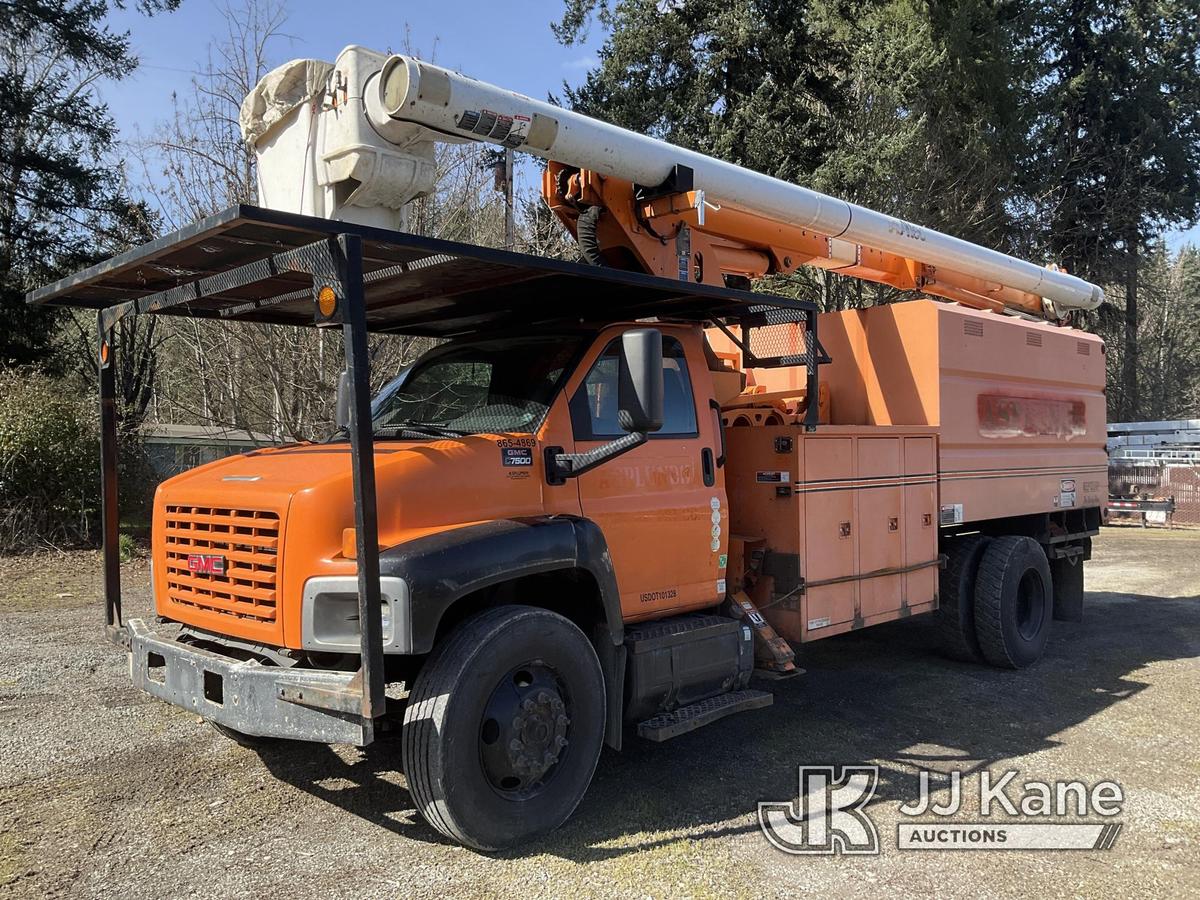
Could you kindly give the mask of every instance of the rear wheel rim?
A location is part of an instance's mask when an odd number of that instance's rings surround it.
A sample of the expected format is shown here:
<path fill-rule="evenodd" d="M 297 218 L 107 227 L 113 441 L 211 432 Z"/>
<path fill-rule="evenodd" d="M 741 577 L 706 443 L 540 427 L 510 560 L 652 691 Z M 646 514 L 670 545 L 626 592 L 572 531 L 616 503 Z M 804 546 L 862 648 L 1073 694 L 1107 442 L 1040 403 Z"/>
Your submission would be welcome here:
<path fill-rule="evenodd" d="M 1023 574 L 1018 584 L 1016 598 L 1016 622 L 1017 630 L 1021 637 L 1027 641 L 1035 639 L 1041 630 L 1045 616 L 1046 604 L 1045 585 L 1035 570 L 1030 569 Z"/>
<path fill-rule="evenodd" d="M 491 786 L 500 796 L 510 800 L 528 800 L 539 795 L 559 772 L 567 752 L 572 710 L 569 695 L 557 670 L 539 661 L 514 667 L 497 684 L 484 708 L 479 727 L 480 759 L 484 775 Z"/>

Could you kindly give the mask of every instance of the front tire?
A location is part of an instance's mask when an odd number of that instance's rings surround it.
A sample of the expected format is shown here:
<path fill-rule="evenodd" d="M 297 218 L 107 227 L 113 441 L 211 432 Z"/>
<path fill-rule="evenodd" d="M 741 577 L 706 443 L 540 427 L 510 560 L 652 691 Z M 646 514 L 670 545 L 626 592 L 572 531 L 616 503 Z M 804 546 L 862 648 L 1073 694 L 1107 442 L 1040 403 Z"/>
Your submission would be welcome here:
<path fill-rule="evenodd" d="M 1052 614 L 1053 589 L 1048 560 L 1041 546 L 1029 537 L 1006 536 L 995 539 L 985 552 L 979 566 L 976 582 L 974 612 L 979 645 L 986 661 L 997 667 L 1017 669 L 1031 665 L 1041 657 L 1048 639 Z"/>
<path fill-rule="evenodd" d="M 526 606 L 503 606 L 484 611 L 460 624 L 431 655 L 413 685 L 404 715 L 402 751 L 404 769 L 417 809 L 430 825 L 445 836 L 473 848 L 488 851 L 515 845 L 560 826 L 574 811 L 590 784 L 603 742 L 606 704 L 603 674 L 594 648 L 577 626 L 557 613 Z"/>

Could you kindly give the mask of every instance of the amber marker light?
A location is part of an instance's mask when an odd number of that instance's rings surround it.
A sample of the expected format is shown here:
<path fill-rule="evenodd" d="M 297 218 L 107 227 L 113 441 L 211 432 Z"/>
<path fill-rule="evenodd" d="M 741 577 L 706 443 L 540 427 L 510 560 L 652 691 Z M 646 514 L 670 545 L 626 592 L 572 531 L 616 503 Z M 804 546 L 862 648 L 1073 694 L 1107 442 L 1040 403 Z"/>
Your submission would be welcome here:
<path fill-rule="evenodd" d="M 327 319 L 333 316 L 337 307 L 337 295 L 334 289 L 328 285 L 324 285 L 319 289 L 317 297 L 318 307 L 321 315 Z"/>

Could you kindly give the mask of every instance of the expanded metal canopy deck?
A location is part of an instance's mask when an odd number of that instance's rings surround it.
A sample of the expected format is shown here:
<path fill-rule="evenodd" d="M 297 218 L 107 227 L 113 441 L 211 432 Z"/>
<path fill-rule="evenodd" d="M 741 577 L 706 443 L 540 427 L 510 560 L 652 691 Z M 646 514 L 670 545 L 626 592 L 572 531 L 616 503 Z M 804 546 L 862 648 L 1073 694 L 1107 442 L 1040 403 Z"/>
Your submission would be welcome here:
<path fill-rule="evenodd" d="M 216 319 L 296 325 L 330 324 L 314 319 L 314 280 L 335 281 L 338 262 L 330 244 L 355 239 L 361 248 L 362 289 L 366 328 L 370 331 L 448 337 L 476 331 L 594 320 L 653 317 L 699 321 L 745 317 L 752 307 L 768 305 L 802 314 L 816 310 L 812 304 L 756 293 L 666 279 L 610 268 L 602 268 L 242 205 L 234 207 L 28 294 L 28 303 L 110 310 L 119 315 L 156 312 Z"/>
<path fill-rule="evenodd" d="M 138 639 L 122 623 L 117 510 L 117 435 L 112 332 L 122 318 L 133 315 L 161 314 L 227 321 L 342 328 L 351 387 L 350 437 L 355 507 L 362 664 L 354 681 L 336 690 L 317 682 L 297 690 L 293 682 L 279 688 L 279 700 L 361 718 L 365 743 L 372 739 L 374 721 L 385 711 L 378 538 L 367 344 L 368 331 L 448 338 L 473 334 L 649 318 L 710 323 L 722 328 L 741 346 L 746 366 L 807 366 L 809 397 L 817 396 L 817 366 L 825 360 L 816 333 L 816 305 L 802 301 L 579 264 L 242 205 L 231 208 L 28 294 L 27 303 L 97 310 L 106 618 L 109 637 L 127 648 Z M 811 403 L 808 424 L 816 425 L 817 404 Z M 681 260 L 683 271 L 691 272 L 691 260 Z"/>

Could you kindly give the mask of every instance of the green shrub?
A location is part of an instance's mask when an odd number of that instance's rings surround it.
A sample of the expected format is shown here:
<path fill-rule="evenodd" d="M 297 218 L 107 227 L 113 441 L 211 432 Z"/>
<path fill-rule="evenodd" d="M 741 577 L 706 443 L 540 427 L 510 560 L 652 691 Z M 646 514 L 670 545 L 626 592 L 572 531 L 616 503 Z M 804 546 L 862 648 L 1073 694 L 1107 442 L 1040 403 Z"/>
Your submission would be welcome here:
<path fill-rule="evenodd" d="M 76 544 L 94 539 L 98 520 L 99 501 L 97 404 L 93 396 L 63 382 L 29 370 L 0 370 L 0 550 L 12 550 L 47 544 L 55 545 Z"/>
<path fill-rule="evenodd" d="M 137 556 L 139 548 L 136 540 L 131 534 L 125 533 L 120 533 L 118 537 L 119 557 L 122 562 L 129 562 Z"/>

